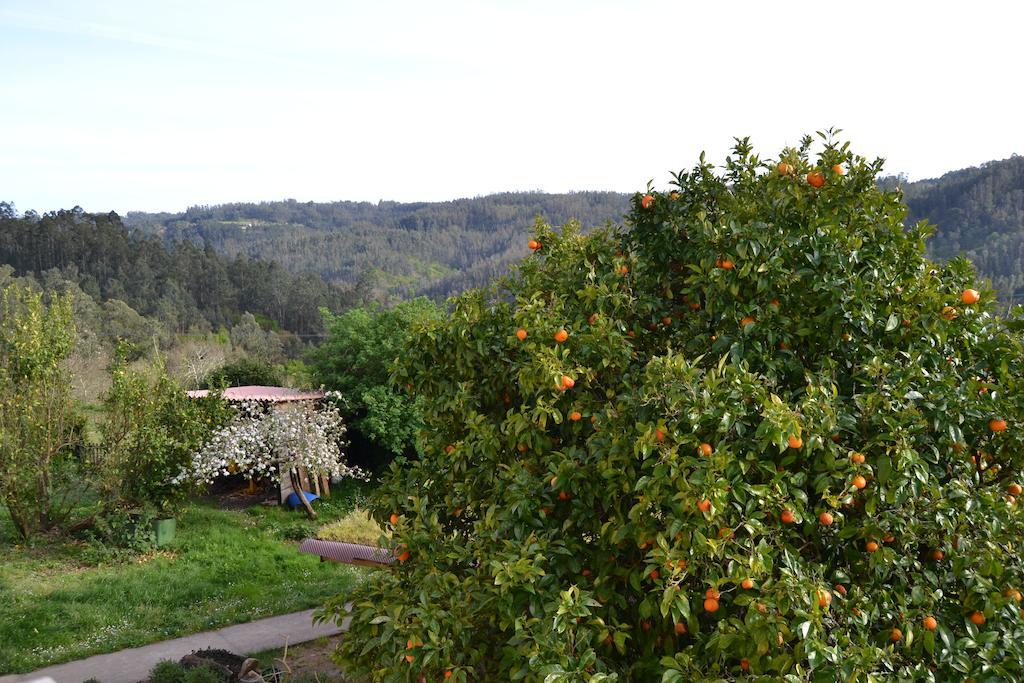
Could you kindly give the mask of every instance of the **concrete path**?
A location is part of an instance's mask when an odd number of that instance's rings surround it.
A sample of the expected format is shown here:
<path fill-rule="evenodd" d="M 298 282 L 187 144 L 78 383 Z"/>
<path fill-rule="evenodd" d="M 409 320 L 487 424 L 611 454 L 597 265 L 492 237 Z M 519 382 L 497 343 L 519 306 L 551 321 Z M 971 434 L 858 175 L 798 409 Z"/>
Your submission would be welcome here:
<path fill-rule="evenodd" d="M 48 667 L 31 673 L 0 676 L 0 683 L 17 683 L 47 676 L 58 683 L 80 683 L 93 677 L 103 683 L 135 683 L 145 680 L 153 666 L 163 660 L 176 660 L 196 650 L 211 648 L 223 649 L 242 655 L 299 643 L 337 634 L 349 627 L 347 618 L 340 628 L 332 624 L 312 625 L 312 610 L 263 619 L 179 638 Z"/>

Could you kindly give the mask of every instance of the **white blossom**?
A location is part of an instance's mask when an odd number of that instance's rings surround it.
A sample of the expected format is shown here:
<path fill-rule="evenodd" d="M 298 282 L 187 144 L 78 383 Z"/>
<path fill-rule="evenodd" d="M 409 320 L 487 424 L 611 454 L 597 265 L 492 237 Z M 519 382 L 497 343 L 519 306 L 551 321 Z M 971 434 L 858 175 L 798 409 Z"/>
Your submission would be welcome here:
<path fill-rule="evenodd" d="M 266 409 L 256 402 L 242 403 L 239 413 L 230 423 L 215 432 L 199 451 L 193 454 L 191 465 L 175 479 L 179 482 L 189 480 L 211 484 L 216 477 L 243 472 L 255 477 L 265 477 L 303 466 L 311 475 L 341 477 L 368 478 L 359 468 L 346 465 L 341 447 L 346 428 L 338 410 L 332 405 L 317 407 L 306 404 L 282 410 Z"/>

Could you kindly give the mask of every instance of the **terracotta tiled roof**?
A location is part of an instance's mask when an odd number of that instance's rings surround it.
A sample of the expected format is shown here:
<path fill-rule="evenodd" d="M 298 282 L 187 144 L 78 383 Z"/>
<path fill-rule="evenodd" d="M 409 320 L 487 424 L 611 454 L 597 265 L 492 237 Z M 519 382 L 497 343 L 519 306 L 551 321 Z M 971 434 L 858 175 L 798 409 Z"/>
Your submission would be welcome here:
<path fill-rule="evenodd" d="M 282 387 L 260 386 L 242 386 L 240 387 L 231 387 L 224 390 L 222 397 L 229 401 L 255 401 L 284 402 L 323 399 L 324 393 L 319 391 L 301 391 Z M 200 398 L 209 396 L 210 390 L 196 390 L 187 392 L 189 397 Z"/>
<path fill-rule="evenodd" d="M 394 559 L 391 552 L 386 549 L 337 541 L 318 539 L 304 539 L 300 545 L 299 551 L 317 555 L 324 559 L 351 564 L 381 566 L 393 563 Z"/>

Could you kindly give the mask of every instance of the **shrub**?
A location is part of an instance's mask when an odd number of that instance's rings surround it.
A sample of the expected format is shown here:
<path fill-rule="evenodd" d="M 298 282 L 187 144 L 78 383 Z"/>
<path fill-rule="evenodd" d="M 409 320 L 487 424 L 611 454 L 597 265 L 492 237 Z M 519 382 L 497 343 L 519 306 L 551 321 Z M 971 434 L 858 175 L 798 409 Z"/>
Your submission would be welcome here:
<path fill-rule="evenodd" d="M 391 366 L 398 357 L 414 325 L 419 321 L 440 318 L 441 310 L 428 299 L 420 298 L 402 302 L 391 309 L 357 308 L 336 316 L 325 312 L 326 341 L 310 354 L 310 370 L 313 380 L 330 390 L 339 392 L 342 397 L 342 413 L 352 430 L 353 445 L 363 445 L 370 454 L 354 453 L 353 464 L 376 467 L 387 464 L 394 455 L 412 454 L 416 432 L 422 427 L 419 402 L 411 395 L 394 385 L 390 376 Z"/>
<path fill-rule="evenodd" d="M 352 599 L 352 625 L 339 650 L 348 674 L 386 680 L 436 679 L 557 681 L 838 680 L 1019 680 L 1024 674 L 1019 511 L 1014 504 L 1023 456 L 1020 320 L 994 317 L 991 291 L 972 304 L 972 267 L 961 258 L 939 266 L 924 258 L 927 224 L 904 228 L 900 196 L 876 187 L 881 162 L 861 159 L 829 137 L 815 160 L 809 138 L 774 162 L 761 161 L 742 140 L 720 175 L 706 163 L 676 176 L 672 188 L 635 195 L 628 231 L 535 228 L 535 253 L 519 266 L 517 276 L 456 299 L 449 319 L 423 326 L 404 355 L 398 379 L 424 399 L 423 459 L 390 471 L 371 507 L 378 522 L 397 514 L 392 536 L 400 562 L 327 606 L 325 614 L 340 618 Z"/>
<path fill-rule="evenodd" d="M 0 292 L 0 500 L 6 506 L 18 535 L 25 540 L 37 532 L 52 529 L 63 522 L 84 486 L 74 458 L 74 449 L 81 444 L 82 419 L 75 409 L 69 374 L 64 363 L 74 347 L 75 334 L 71 296 L 56 296 L 46 302 L 42 295 L 13 283 Z"/>
<path fill-rule="evenodd" d="M 112 472 L 109 480 L 115 490 L 111 497 L 121 505 L 133 508 L 153 507 L 162 512 L 170 512 L 180 503 L 186 491 L 183 482 L 175 479 L 191 461 L 192 453 L 200 447 L 213 431 L 233 416 L 234 410 L 216 395 L 200 399 L 189 398 L 183 388 L 168 375 L 163 364 L 159 361 L 147 371 L 134 371 L 128 368 L 120 353 L 112 368 L 112 386 L 103 399 L 107 417 L 103 425 L 103 438 Z"/>
<path fill-rule="evenodd" d="M 205 378 L 204 383 L 207 389 L 219 389 L 224 387 L 245 386 L 277 386 L 281 384 L 282 380 L 280 372 L 271 364 L 263 361 L 247 358 L 243 358 L 225 364 L 214 370 Z"/>
<path fill-rule="evenodd" d="M 150 683 L 183 683 L 185 675 L 185 670 L 179 663 L 168 660 L 157 663 L 151 671 L 149 678 Z"/>
<path fill-rule="evenodd" d="M 211 668 L 206 666 L 198 666 L 186 669 L 181 683 L 224 683 L 226 678 Z"/>

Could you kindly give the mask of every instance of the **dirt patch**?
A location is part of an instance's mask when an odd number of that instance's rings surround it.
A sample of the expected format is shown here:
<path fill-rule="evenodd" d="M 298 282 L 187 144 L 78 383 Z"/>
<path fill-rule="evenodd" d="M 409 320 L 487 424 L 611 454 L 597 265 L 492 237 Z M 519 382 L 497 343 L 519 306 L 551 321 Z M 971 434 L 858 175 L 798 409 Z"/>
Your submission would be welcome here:
<path fill-rule="evenodd" d="M 279 661 L 273 661 L 279 669 L 290 670 L 290 680 L 300 679 L 322 683 L 357 683 L 353 679 L 346 677 L 338 666 L 331 658 L 331 654 L 336 650 L 341 636 L 333 636 L 304 643 L 268 653 L 261 654 L 260 659 L 266 666 L 272 660 L 283 660 L 286 667 Z M 264 669 L 265 677 L 269 666 Z"/>

